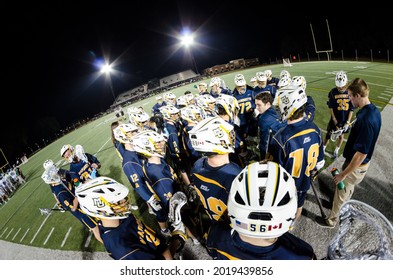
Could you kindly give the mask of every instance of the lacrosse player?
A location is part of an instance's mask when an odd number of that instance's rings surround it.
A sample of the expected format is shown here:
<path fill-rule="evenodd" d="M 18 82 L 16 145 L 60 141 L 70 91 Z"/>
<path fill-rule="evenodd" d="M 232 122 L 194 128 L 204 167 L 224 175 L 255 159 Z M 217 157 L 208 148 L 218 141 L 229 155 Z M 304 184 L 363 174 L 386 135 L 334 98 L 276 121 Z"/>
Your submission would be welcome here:
<path fill-rule="evenodd" d="M 228 214 L 231 221 L 231 225 L 222 222 L 212 225 L 209 231 L 206 247 L 209 255 L 218 260 L 305 260 L 316 259 L 312 246 L 299 238 L 288 232 L 294 221 L 297 210 L 297 198 L 295 182 L 289 173 L 281 166 L 276 163 L 267 161 L 252 163 L 242 170 L 233 181 L 230 190 L 228 201 Z"/>
<path fill-rule="evenodd" d="M 116 260 L 162 260 L 167 259 L 171 260 L 172 256 L 163 237 L 158 235 L 149 227 L 131 213 L 128 195 L 130 189 L 110 178 L 104 177 L 100 177 L 89 181 L 76 190 L 76 195 L 80 203 L 81 207 L 87 214 L 100 220 L 99 225 L 99 231 L 102 237 L 105 248 L 111 257 Z"/>
<path fill-rule="evenodd" d="M 277 104 L 280 110 L 282 121 L 287 121 L 287 125 L 279 130 L 271 139 L 268 148 L 269 158 L 283 166 L 291 175 L 294 178 L 297 188 L 298 209 L 296 215 L 296 220 L 300 217 L 305 200 L 306 194 L 310 187 L 312 171 L 321 169 L 324 165 L 324 153 L 322 143 L 322 137 L 319 129 L 305 114 L 307 106 L 307 98 L 305 90 L 301 87 L 288 87 L 277 90 Z"/>
<path fill-rule="evenodd" d="M 146 184 L 145 176 L 143 170 L 143 163 L 144 159 L 138 156 L 138 154 L 134 149 L 132 142 L 132 137 L 138 133 L 138 129 L 135 125 L 131 124 L 121 124 L 113 130 L 113 137 L 120 143 L 117 145 L 117 149 L 122 160 L 122 165 L 124 174 L 125 174 L 134 190 L 149 206 L 157 211 L 159 211 L 161 207 L 153 192 L 149 190 Z"/>
<path fill-rule="evenodd" d="M 97 157 L 89 153 L 85 153 L 83 147 L 80 145 L 76 145 L 75 148 L 71 145 L 67 144 L 62 147 L 60 151 L 60 155 L 70 163 L 70 171 L 78 174 L 83 182 L 86 180 L 94 178 L 100 176 L 97 170 L 101 167 L 101 164 Z"/>
<path fill-rule="evenodd" d="M 333 154 L 333 158 L 337 158 L 339 150 L 344 140 L 344 134 L 349 132 L 349 127 L 354 109 L 346 88 L 348 81 L 347 74 L 343 71 L 339 71 L 336 75 L 335 79 L 335 83 L 336 87 L 331 90 L 328 95 L 328 99 L 327 104 L 329 108 L 331 117 L 328 124 L 327 129 L 327 133 L 324 140 L 324 152 L 331 138 L 334 132 L 332 140 L 338 140 Z"/>
<path fill-rule="evenodd" d="M 344 162 L 341 173 L 334 176 L 334 182 L 337 184 L 343 180 L 345 188 L 340 190 L 336 187 L 334 196 L 332 209 L 328 219 L 323 219 L 319 216 L 315 219 L 320 226 L 332 228 L 337 224 L 340 208 L 344 202 L 348 201 L 352 196 L 356 185 L 360 183 L 364 178 L 367 172 L 374 150 L 376 142 L 378 138 L 381 126 L 381 115 L 378 109 L 369 99 L 369 88 L 366 82 L 360 78 L 356 78 L 351 82 L 347 88 L 349 98 L 354 107 L 360 109 L 356 114 L 356 120 L 353 125 L 343 152 Z"/>
<path fill-rule="evenodd" d="M 49 184 L 52 192 L 58 204 L 58 207 L 70 212 L 74 216 L 93 233 L 95 237 L 99 242 L 103 243 L 102 239 L 101 239 L 96 220 L 84 213 L 81 209 L 76 196 L 75 195 L 75 186 L 79 179 L 78 175 L 72 172 L 62 169 L 57 168 L 52 160 L 47 160 L 42 164 L 45 170 L 41 177 L 45 183 Z"/>
<path fill-rule="evenodd" d="M 177 179 L 177 176 L 171 167 L 164 160 L 166 149 L 165 138 L 161 135 L 154 131 L 143 131 L 133 136 L 132 141 L 134 150 L 140 155 L 147 159 L 142 166 L 146 184 L 149 189 L 154 195 L 159 204 L 159 209 L 155 208 L 152 208 L 161 229 L 161 233 L 165 236 L 170 236 L 168 225 L 169 201 L 175 191 L 179 190 Z"/>
<path fill-rule="evenodd" d="M 236 175 L 240 173 L 241 169 L 238 165 L 229 161 L 229 153 L 234 153 L 234 146 L 235 138 L 233 130 L 233 126 L 218 116 L 211 118 L 207 118 L 201 121 L 189 131 L 191 143 L 195 150 L 205 154 L 205 156 L 197 160 L 191 170 L 191 186 L 199 198 L 199 200 L 210 220 L 209 224 L 222 220 L 229 222 L 227 214 L 227 205 L 228 195 L 232 182 Z"/>

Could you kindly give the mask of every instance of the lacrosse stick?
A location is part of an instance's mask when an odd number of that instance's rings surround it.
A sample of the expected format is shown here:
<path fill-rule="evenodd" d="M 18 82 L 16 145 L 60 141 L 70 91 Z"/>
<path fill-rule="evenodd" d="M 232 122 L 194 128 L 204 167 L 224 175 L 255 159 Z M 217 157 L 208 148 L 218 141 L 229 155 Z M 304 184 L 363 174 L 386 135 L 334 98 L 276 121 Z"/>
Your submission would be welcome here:
<path fill-rule="evenodd" d="M 64 209 L 54 208 L 50 209 L 52 208 L 39 208 L 40 214 L 46 216 L 50 215 L 52 212 L 53 211 L 59 211 L 63 213 L 66 211 Z"/>
<path fill-rule="evenodd" d="M 180 192 L 176 192 L 171 198 L 170 201 L 168 218 L 171 223 L 172 221 L 172 225 L 177 226 L 181 223 L 182 223 L 181 216 L 181 212 L 180 214 L 181 209 L 187 202 L 187 197 L 184 193 L 179 191 Z"/>
<path fill-rule="evenodd" d="M 171 227 L 173 228 L 172 232 L 171 243 L 177 243 L 175 252 L 179 254 L 179 259 L 182 260 L 182 255 L 181 251 L 184 247 L 185 242 L 187 238 L 185 227 L 182 221 L 181 214 L 181 209 L 187 202 L 187 197 L 184 193 L 179 191 L 174 194 L 171 198 L 169 204 L 169 210 L 168 219 L 171 223 Z M 180 242 L 174 242 L 175 240 Z"/>
<path fill-rule="evenodd" d="M 376 209 L 362 202 L 355 200 L 349 200 L 340 207 L 340 219 L 339 228 L 336 234 L 329 243 L 328 248 L 328 259 L 353 260 L 393 260 L 393 226 L 387 218 Z"/>
<path fill-rule="evenodd" d="M 84 150 L 83 146 L 82 146 L 78 144 L 78 145 L 75 146 L 75 153 L 77 157 L 87 163 L 88 163 L 88 159 L 84 151 Z"/>
<path fill-rule="evenodd" d="M 325 219 L 327 218 L 326 214 L 324 212 L 321 201 L 318 194 L 314 184 L 314 180 L 315 179 L 311 178 L 311 186 L 318 204 L 321 214 L 322 218 Z"/>
<path fill-rule="evenodd" d="M 337 141 L 337 139 L 353 125 L 356 120 L 355 118 L 354 120 L 343 127 L 341 128 L 339 128 L 331 133 L 330 140 L 333 142 Z"/>

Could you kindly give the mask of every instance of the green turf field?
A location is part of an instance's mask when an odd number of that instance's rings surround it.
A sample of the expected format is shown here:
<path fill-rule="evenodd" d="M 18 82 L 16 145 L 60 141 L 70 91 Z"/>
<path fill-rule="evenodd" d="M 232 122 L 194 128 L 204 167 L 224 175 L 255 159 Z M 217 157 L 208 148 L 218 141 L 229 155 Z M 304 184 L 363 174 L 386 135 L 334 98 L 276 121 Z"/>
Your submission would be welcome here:
<path fill-rule="evenodd" d="M 116 120 L 114 112 L 90 123 L 72 132 L 57 140 L 35 154 L 21 167 L 23 172 L 27 177 L 27 183 L 21 186 L 8 202 L 0 208 L 0 239 L 31 246 L 65 250 L 94 251 L 105 251 L 104 246 L 91 237 L 85 227 L 69 213 L 54 212 L 47 217 L 40 214 L 39 208 L 51 208 L 55 207 L 55 201 L 48 185 L 43 182 L 41 178 L 43 171 L 42 163 L 47 159 L 51 159 L 60 166 L 68 167 L 60 157 L 60 148 L 65 144 L 82 144 L 86 152 L 97 155 L 102 164 L 100 175 L 110 177 L 129 186 L 128 180 L 123 173 L 120 160 L 116 153 L 111 140 L 110 124 Z M 314 122 L 319 126 L 324 135 L 330 115 L 326 104 L 327 94 L 334 85 L 335 73 L 340 70 L 346 70 L 349 80 L 358 77 L 363 78 L 370 86 L 370 100 L 381 110 L 386 106 L 392 106 L 389 102 L 393 95 L 393 64 L 364 62 L 352 62 L 332 61 L 330 62 L 316 62 L 294 63 L 292 67 L 286 68 L 292 76 L 301 75 L 307 79 L 307 94 L 313 97 L 316 104 L 316 114 Z M 284 67 L 280 65 L 270 65 L 227 73 L 221 76 L 229 88 L 234 89 L 233 77 L 238 73 L 243 73 L 247 81 L 259 71 L 271 69 L 276 78 Z M 141 207 L 137 214 L 150 224 L 151 220 L 145 206 L 132 195 L 132 200 Z M 143 106 L 147 112 L 151 113 L 151 108 L 155 103 L 155 97 L 151 97 L 134 104 L 132 106 Z M 177 96 L 182 95 L 187 90 L 195 93 L 194 83 L 171 91 Z M 326 152 L 333 154 L 334 143 L 330 142 Z M 326 167 L 332 162 L 332 158 L 326 157 Z M 345 145 L 345 141 L 341 148 L 340 155 Z"/>

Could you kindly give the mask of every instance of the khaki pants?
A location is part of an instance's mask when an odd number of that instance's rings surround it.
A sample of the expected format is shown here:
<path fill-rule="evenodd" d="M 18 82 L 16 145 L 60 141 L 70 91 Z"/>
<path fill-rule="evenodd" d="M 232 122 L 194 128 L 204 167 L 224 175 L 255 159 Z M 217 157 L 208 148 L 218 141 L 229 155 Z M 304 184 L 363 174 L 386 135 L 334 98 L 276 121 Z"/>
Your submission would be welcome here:
<path fill-rule="evenodd" d="M 344 180 L 345 188 L 340 191 L 336 186 L 332 207 L 327 223 L 334 226 L 337 222 L 339 217 L 339 212 L 341 207 L 343 203 L 349 200 L 352 196 L 354 191 L 355 185 L 359 184 L 364 178 L 369 167 L 369 163 L 367 163 L 358 167 L 355 171 L 348 175 Z M 343 171 L 350 162 L 344 162 L 342 169 Z"/>

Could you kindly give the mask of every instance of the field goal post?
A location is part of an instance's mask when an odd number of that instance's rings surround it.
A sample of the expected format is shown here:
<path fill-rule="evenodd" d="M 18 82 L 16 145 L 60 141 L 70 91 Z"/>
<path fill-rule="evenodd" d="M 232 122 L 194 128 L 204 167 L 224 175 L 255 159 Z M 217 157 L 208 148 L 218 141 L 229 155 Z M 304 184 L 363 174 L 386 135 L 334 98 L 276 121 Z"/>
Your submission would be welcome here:
<path fill-rule="evenodd" d="M 2 149 L 0 147 L 0 169 L 1 173 L 5 172 L 6 168 L 7 166 L 12 167 L 9 164 L 9 163 Z"/>
<path fill-rule="evenodd" d="M 310 25 L 310 26 L 313 39 L 315 50 L 316 54 L 317 53 L 319 59 L 319 54 L 322 53 L 326 53 L 327 57 L 327 61 L 330 61 L 331 59 L 331 54 L 333 51 L 333 49 L 331 37 L 330 30 L 327 18 L 326 21 L 326 22 L 328 34 L 330 45 L 330 49 L 324 50 L 318 50 L 316 43 L 316 42 L 312 26 L 311 22 Z"/>
<path fill-rule="evenodd" d="M 289 58 L 284 58 L 282 59 L 283 63 L 283 66 L 286 67 L 292 67 L 292 65 Z"/>

